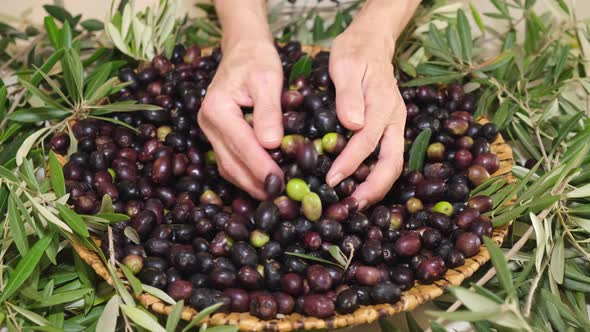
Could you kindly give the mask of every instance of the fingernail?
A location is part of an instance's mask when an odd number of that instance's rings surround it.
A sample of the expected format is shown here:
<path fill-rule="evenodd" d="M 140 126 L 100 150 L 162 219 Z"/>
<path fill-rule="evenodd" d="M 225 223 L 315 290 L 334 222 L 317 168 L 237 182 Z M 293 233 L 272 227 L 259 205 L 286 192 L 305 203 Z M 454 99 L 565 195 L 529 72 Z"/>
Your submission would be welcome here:
<path fill-rule="evenodd" d="M 363 125 L 364 117 L 363 119 L 363 114 L 362 114 L 358 112 L 352 112 L 350 116 L 350 122 L 351 122 L 356 125 L 361 126 Z"/>
<path fill-rule="evenodd" d="M 360 200 L 358 204 L 358 210 L 362 210 L 367 206 L 368 202 L 367 200 Z"/>
<path fill-rule="evenodd" d="M 330 187 L 334 187 L 335 186 L 339 183 L 341 182 L 344 177 L 341 173 L 338 173 L 336 174 L 330 178 L 327 182 Z"/>

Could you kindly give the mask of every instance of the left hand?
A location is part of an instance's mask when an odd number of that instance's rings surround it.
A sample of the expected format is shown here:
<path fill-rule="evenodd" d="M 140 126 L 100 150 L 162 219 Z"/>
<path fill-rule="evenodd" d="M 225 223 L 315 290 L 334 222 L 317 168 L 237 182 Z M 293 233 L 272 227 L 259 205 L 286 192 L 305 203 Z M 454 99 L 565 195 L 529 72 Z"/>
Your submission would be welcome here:
<path fill-rule="evenodd" d="M 337 185 L 340 181 L 354 173 L 357 168 L 374 150 L 381 141 L 378 162 L 365 181 L 359 185 L 352 196 L 359 202 L 359 210 L 380 200 L 385 196 L 401 173 L 403 165 L 404 135 L 404 128 L 406 116 L 406 109 L 395 80 L 392 62 L 395 44 L 393 37 L 386 34 L 377 34 L 373 31 L 364 31 L 361 25 L 354 26 L 354 22 L 349 28 L 335 39 L 332 46 L 329 64 L 329 70 L 336 89 L 336 109 L 339 120 L 343 125 L 354 133 L 345 148 L 334 162 L 326 177 L 327 183 L 331 186 Z"/>

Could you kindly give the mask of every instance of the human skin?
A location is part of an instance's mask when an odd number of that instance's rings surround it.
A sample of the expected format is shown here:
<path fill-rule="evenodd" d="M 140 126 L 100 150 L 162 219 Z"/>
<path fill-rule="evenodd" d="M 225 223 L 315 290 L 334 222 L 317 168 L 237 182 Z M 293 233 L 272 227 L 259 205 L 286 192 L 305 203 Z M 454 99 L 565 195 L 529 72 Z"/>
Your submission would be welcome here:
<path fill-rule="evenodd" d="M 283 134 L 280 100 L 283 74 L 280 60 L 268 25 L 264 0 L 216 0 L 215 5 L 223 29 L 222 48 L 223 58 L 212 81 L 198 116 L 199 124 L 215 150 L 219 171 L 222 176 L 260 200 L 266 198 L 263 186 L 265 177 L 271 173 L 282 175 L 282 171 L 265 150 L 279 147 Z M 403 163 L 403 138 L 406 110 L 395 81 L 391 61 L 395 48 L 395 41 L 419 4 L 420 0 L 368 0 L 347 29 L 334 40 L 331 49 L 329 72 L 336 89 L 336 111 L 340 122 L 354 133 L 345 148 L 334 162 L 326 177 L 326 182 L 332 187 L 353 173 L 380 142 L 380 151 L 377 163 L 365 182 L 361 183 L 352 196 L 358 200 L 360 209 L 383 198 L 401 172 Z M 254 108 L 252 129 L 243 117 L 241 106 Z"/>

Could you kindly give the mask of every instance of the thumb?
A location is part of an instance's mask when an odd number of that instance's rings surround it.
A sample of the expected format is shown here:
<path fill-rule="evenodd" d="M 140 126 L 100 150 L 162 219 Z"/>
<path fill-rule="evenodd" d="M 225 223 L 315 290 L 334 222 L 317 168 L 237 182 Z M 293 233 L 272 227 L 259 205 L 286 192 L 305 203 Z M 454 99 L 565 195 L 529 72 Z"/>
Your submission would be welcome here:
<path fill-rule="evenodd" d="M 250 93 L 254 103 L 254 112 L 253 116 L 254 130 L 257 139 L 262 146 L 267 149 L 277 148 L 280 144 L 283 136 L 282 115 L 280 105 L 280 99 L 282 84 L 282 76 L 279 72 L 267 71 L 253 75 L 250 85 Z"/>

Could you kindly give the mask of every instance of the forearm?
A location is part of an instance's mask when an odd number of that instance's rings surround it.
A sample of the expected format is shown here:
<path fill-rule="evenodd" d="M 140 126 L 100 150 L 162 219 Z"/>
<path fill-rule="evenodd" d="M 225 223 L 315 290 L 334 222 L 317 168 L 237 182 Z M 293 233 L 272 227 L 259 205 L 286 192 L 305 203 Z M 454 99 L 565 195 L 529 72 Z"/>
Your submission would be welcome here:
<path fill-rule="evenodd" d="M 356 16 L 352 24 L 355 28 L 368 33 L 379 34 L 383 35 L 388 38 L 395 39 L 399 36 L 415 12 L 421 1 L 419 0 L 368 0 Z"/>
<path fill-rule="evenodd" d="M 266 0 L 215 0 L 215 6 L 223 31 L 223 35 L 221 44 L 222 49 L 231 48 L 240 41 L 258 41 L 262 40 L 272 42 L 272 35 L 269 28 L 266 16 Z"/>

